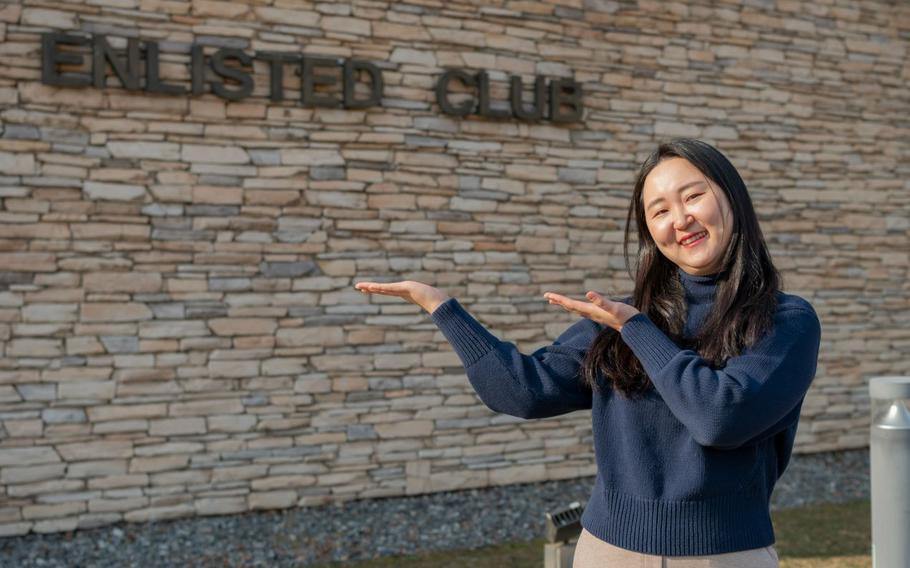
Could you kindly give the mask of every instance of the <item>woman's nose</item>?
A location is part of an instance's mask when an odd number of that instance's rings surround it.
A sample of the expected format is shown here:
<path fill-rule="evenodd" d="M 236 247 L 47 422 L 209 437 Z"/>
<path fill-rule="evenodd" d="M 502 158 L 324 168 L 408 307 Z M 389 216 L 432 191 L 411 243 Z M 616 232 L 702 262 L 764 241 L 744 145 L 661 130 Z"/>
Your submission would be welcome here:
<path fill-rule="evenodd" d="M 683 212 L 676 214 L 674 221 L 674 228 L 679 229 L 677 230 L 683 229 L 691 224 L 692 218 L 690 214 Z"/>

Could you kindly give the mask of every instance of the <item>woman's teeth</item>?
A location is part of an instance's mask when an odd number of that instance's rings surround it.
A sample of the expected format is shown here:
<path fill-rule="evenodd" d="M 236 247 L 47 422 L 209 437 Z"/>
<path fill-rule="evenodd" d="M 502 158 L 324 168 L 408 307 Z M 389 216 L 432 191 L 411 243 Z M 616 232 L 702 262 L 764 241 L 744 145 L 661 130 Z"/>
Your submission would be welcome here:
<path fill-rule="evenodd" d="M 701 232 L 683 241 L 682 245 L 687 245 L 701 238 L 707 234 L 705 232 Z"/>

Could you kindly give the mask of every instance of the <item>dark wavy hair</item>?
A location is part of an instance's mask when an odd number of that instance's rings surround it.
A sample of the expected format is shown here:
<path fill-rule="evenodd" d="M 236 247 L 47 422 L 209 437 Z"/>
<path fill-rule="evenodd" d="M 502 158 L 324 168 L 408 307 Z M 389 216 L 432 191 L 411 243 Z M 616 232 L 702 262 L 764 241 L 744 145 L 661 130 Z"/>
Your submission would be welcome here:
<path fill-rule="evenodd" d="M 729 160 L 713 146 L 695 139 L 678 138 L 660 144 L 642 163 L 637 175 L 627 217 L 623 249 L 626 267 L 635 284 L 630 303 L 647 316 L 682 348 L 694 350 L 714 368 L 722 367 L 726 360 L 752 345 L 772 327 L 782 278 L 771 259 L 744 181 Z M 694 337 L 683 337 L 687 313 L 685 291 L 679 278 L 678 267 L 661 253 L 647 228 L 643 198 L 643 188 L 646 177 L 661 161 L 673 157 L 684 158 L 724 191 L 731 206 L 733 219 L 732 237 L 723 259 L 713 306 Z M 653 387 L 641 364 L 616 330 L 606 326 L 593 341 L 583 363 L 581 380 L 591 388 L 611 388 L 630 398 L 643 396 Z M 637 224 L 638 250 L 636 267 L 631 267 L 629 252 L 631 226 L 633 218 Z"/>

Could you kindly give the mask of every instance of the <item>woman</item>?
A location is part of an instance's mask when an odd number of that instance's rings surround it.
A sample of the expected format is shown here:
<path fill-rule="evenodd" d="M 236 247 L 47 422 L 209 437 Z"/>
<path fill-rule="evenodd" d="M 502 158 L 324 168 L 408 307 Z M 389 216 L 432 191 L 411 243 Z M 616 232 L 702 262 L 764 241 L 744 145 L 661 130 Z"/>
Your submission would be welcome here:
<path fill-rule="evenodd" d="M 715 148 L 699 140 L 677 139 L 661 145 L 641 164 L 628 212 L 625 245 L 627 264 L 631 221 L 636 220 L 639 244 L 633 296 L 615 301 L 592 291 L 581 301 L 551 292 L 543 295 L 550 303 L 583 317 L 549 345 L 527 355 L 492 335 L 457 302 L 436 288 L 413 281 L 388 283 L 362 282 L 354 286 L 363 292 L 398 296 L 424 307 L 458 354 L 480 399 L 492 410 L 524 418 L 541 418 L 591 408 L 598 477 L 582 518 L 583 529 L 576 550 L 574 568 L 650 566 L 661 567 L 778 567 L 769 507 L 773 487 L 789 462 L 802 403 L 816 370 L 821 325 L 811 305 L 802 298 L 781 292 L 778 272 L 773 265 L 744 182 L 732 164 Z"/>

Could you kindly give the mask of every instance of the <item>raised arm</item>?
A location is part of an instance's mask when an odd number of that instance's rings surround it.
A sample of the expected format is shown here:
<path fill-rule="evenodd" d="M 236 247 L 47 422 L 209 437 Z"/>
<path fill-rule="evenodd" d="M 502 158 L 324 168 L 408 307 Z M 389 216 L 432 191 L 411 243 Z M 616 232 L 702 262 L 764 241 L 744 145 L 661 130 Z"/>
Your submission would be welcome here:
<path fill-rule="evenodd" d="M 585 317 L 572 325 L 551 344 L 526 355 L 520 352 L 513 343 L 501 341 L 488 331 L 462 307 L 456 299 L 433 287 L 419 282 L 408 280 L 388 283 L 366 281 L 355 284 L 356 289 L 365 293 L 396 296 L 420 306 L 428 312 L 461 359 L 470 382 L 484 403 L 494 411 L 523 418 L 541 418 L 564 414 L 575 410 L 590 409 L 592 405 L 592 391 L 581 383 L 580 372 L 586 353 L 597 334 L 607 326 L 620 330 L 622 324 L 638 312 L 631 304 L 631 297 L 613 300 L 590 290 L 586 296 L 589 301 L 579 301 L 554 293 L 544 295 L 551 304 L 557 304 L 569 311 Z"/>
<path fill-rule="evenodd" d="M 522 418 L 545 418 L 592 407 L 592 392 L 580 382 L 581 365 L 591 341 L 601 329 L 600 325 L 590 320 L 583 319 L 573 324 L 550 345 L 542 347 L 528 355 L 522 354 L 513 343 L 499 340 L 465 310 L 455 298 L 450 298 L 437 307 L 430 316 L 450 343 L 461 360 L 471 383 L 485 405 L 494 411 Z"/>
<path fill-rule="evenodd" d="M 671 410 L 699 444 L 720 448 L 734 448 L 766 437 L 786 428 L 798 419 L 799 407 L 815 374 L 820 340 L 820 322 L 809 302 L 800 301 L 798 305 L 782 307 L 776 314 L 772 331 L 741 354 L 728 360 L 723 368 L 714 370 L 696 351 L 680 348 L 644 314 L 639 314 L 627 321 L 621 332 L 621 336 L 641 362 L 656 389 Z"/>

